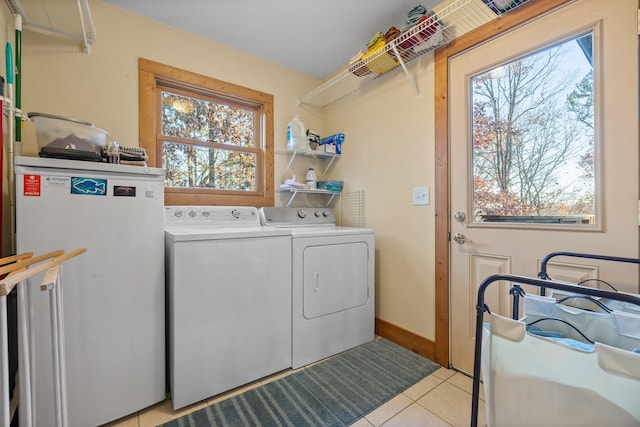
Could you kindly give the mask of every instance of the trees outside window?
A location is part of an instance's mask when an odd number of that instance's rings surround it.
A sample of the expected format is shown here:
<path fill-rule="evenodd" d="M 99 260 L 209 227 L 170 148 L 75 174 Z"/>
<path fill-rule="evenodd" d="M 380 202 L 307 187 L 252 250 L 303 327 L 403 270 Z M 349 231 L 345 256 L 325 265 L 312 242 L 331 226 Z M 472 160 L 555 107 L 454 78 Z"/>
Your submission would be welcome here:
<path fill-rule="evenodd" d="M 595 214 L 594 131 L 592 37 L 590 33 L 560 43 L 475 76 L 471 79 L 472 97 L 473 183 L 473 210 L 475 222 L 566 222 L 592 223 Z"/>
<path fill-rule="evenodd" d="M 140 145 L 146 149 L 152 165 L 165 168 L 165 205 L 237 205 L 266 206 L 273 205 L 273 96 L 264 93 L 140 58 L 139 67 L 140 91 Z"/>

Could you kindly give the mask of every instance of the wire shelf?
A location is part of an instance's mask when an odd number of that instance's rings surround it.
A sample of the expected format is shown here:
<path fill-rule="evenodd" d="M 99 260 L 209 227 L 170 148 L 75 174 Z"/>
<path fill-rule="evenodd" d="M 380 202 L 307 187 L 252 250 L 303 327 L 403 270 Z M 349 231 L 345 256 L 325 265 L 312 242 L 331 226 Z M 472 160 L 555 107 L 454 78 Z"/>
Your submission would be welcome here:
<path fill-rule="evenodd" d="M 325 152 L 313 150 L 307 149 L 309 150 L 299 150 L 293 151 L 281 150 L 277 150 L 275 154 L 284 155 L 301 155 L 307 157 L 311 157 L 323 159 L 328 158 L 338 158 L 342 155 L 335 153 Z"/>
<path fill-rule="evenodd" d="M 413 86 L 417 98 L 421 97 L 419 89 L 408 72 L 406 66 L 440 46 L 453 40 L 498 17 L 503 13 L 531 0 L 447 0 L 435 7 L 431 18 L 418 23 L 388 43 L 381 49 L 371 54 L 365 54 L 362 59 L 340 70 L 318 87 L 299 98 L 298 103 L 323 107 L 332 103 L 361 89 L 372 82 L 402 67 Z"/>
<path fill-rule="evenodd" d="M 339 191 L 334 191 L 323 189 L 301 188 L 290 188 L 286 190 L 283 191 L 288 191 L 292 193 L 303 193 L 324 194 L 331 194 L 336 195 L 342 193 Z"/>
<path fill-rule="evenodd" d="M 14 15 L 20 15 L 24 29 L 54 37 L 81 41 L 84 53 L 90 54 L 90 45 L 96 42 L 96 34 L 90 8 L 87 0 L 57 0 L 54 6 L 40 0 L 6 0 L 6 4 Z"/>

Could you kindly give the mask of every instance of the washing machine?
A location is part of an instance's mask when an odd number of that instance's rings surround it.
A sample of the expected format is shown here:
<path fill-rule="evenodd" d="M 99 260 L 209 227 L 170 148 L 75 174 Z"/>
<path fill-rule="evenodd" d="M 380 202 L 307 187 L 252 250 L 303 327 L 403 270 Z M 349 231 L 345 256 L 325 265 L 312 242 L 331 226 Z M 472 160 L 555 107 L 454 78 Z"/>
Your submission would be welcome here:
<path fill-rule="evenodd" d="M 183 407 L 291 367 L 291 239 L 288 230 L 261 226 L 257 208 L 250 207 L 198 206 L 165 206 L 165 248 L 166 262 L 168 354 L 169 366 L 168 378 L 174 409 Z"/>
<path fill-rule="evenodd" d="M 292 318 L 292 368 L 298 368 L 357 346 L 374 339 L 374 305 L 375 301 L 374 272 L 374 233 L 372 229 L 337 226 L 333 209 L 323 208 L 264 207 L 260 209 L 262 225 L 289 230 L 291 234 Z"/>

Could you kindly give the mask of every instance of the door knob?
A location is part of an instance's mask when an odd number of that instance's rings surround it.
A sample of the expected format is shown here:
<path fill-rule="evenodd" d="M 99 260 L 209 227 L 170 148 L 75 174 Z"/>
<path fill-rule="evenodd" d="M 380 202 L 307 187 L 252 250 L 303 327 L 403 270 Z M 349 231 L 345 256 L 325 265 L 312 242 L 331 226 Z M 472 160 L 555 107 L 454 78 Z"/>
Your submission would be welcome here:
<path fill-rule="evenodd" d="M 456 233 L 455 235 L 454 233 L 453 239 L 456 243 L 460 244 L 464 244 L 467 240 L 466 236 L 464 234 L 460 233 Z"/>
<path fill-rule="evenodd" d="M 456 211 L 454 215 L 454 218 L 456 222 L 460 222 L 461 223 L 465 221 L 466 217 L 465 213 L 461 211 Z"/>

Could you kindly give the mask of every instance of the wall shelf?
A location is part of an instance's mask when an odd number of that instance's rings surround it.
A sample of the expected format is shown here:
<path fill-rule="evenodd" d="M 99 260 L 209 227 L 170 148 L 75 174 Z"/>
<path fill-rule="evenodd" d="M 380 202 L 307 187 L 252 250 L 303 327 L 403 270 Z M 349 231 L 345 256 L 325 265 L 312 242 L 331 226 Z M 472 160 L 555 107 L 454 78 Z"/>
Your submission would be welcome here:
<path fill-rule="evenodd" d="M 322 180 L 322 177 L 324 177 L 333 164 L 336 159 L 341 156 L 338 154 L 327 153 L 321 152 L 317 152 L 313 150 L 295 151 L 285 151 L 276 151 L 276 154 L 283 155 L 290 155 L 291 157 L 288 164 L 283 173 L 282 177 L 280 181 L 284 182 L 296 158 L 299 158 L 299 156 L 310 157 L 316 158 L 324 160 L 329 159 L 325 164 L 324 170 L 318 175 L 318 180 Z"/>
<path fill-rule="evenodd" d="M 283 155 L 287 155 L 291 156 L 288 164 L 284 171 L 280 182 L 284 183 L 287 176 L 290 171 L 292 166 L 297 158 L 304 157 L 310 157 L 320 159 L 324 165 L 324 170 L 318 173 L 318 180 L 321 181 L 327 173 L 333 164 L 335 160 L 339 158 L 339 154 L 320 152 L 308 149 L 310 150 L 292 151 L 276 151 L 276 154 Z M 341 195 L 341 192 L 321 189 L 291 188 L 281 190 L 283 192 L 290 192 L 291 196 L 285 206 L 289 207 L 297 195 L 301 193 L 312 194 L 322 194 L 331 196 L 326 203 L 327 206 L 331 204 L 335 197 Z"/>
<path fill-rule="evenodd" d="M 340 196 L 341 192 L 319 189 L 293 189 L 288 190 L 282 190 L 284 191 L 288 191 L 292 193 L 290 198 L 286 205 L 288 207 L 289 207 L 297 195 L 301 193 L 312 194 L 321 194 L 330 195 L 330 198 L 327 200 L 326 205 L 329 206 L 336 196 Z"/>
<path fill-rule="evenodd" d="M 340 70 L 318 87 L 298 99 L 298 105 L 306 104 L 321 107 L 328 105 L 361 89 L 372 82 L 399 69 L 403 70 L 414 90 L 416 98 L 420 98 L 420 90 L 406 66 L 427 53 L 496 18 L 503 12 L 499 7 L 494 5 L 494 0 L 448 0 L 433 8 L 434 19 L 427 19 L 417 24 L 384 46 L 384 48 L 365 58 Z M 530 0 L 514 0 L 508 9 L 512 9 Z"/>
<path fill-rule="evenodd" d="M 21 15 L 23 28 L 28 30 L 55 37 L 59 37 L 80 42 L 82 49 L 86 54 L 90 54 L 90 45 L 96 42 L 96 35 L 88 0 L 58 0 L 53 4 L 40 0 L 5 0 L 13 14 Z"/>

